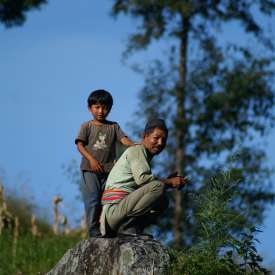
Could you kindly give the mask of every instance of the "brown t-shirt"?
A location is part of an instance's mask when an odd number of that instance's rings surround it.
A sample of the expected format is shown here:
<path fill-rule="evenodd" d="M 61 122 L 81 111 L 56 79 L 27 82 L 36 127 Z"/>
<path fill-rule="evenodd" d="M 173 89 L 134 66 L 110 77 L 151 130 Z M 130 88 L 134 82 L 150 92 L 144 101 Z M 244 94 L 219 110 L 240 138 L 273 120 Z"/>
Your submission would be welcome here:
<path fill-rule="evenodd" d="M 106 121 L 106 123 L 102 125 L 94 125 L 91 120 L 83 123 L 75 140 L 75 144 L 79 141 L 83 142 L 86 150 L 98 161 L 103 165 L 105 172 L 109 173 L 115 161 L 116 153 L 116 142 L 121 140 L 122 138 L 126 136 L 119 126 L 117 122 Z M 82 157 L 80 168 L 82 170 L 92 171 L 90 166 L 89 162 L 86 158 Z"/>

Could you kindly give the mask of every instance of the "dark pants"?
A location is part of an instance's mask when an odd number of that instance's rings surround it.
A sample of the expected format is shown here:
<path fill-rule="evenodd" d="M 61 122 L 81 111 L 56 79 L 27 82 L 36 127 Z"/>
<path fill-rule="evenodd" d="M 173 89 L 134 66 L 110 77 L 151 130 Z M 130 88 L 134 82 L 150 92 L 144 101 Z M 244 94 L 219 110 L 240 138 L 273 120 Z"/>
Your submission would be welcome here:
<path fill-rule="evenodd" d="M 84 204 L 87 220 L 88 229 L 88 233 L 89 237 L 93 237 L 99 235 L 100 231 L 99 230 L 99 221 L 101 210 L 101 199 L 104 189 L 107 176 L 106 174 L 96 174 L 92 172 L 88 171 L 82 171 L 81 175 L 82 174 L 80 187 Z"/>

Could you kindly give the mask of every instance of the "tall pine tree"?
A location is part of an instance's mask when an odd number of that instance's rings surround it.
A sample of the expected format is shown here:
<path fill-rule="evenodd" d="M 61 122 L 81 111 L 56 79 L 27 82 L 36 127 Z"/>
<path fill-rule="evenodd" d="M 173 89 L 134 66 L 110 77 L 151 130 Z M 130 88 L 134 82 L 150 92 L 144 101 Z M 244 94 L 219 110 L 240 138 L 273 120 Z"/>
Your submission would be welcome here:
<path fill-rule="evenodd" d="M 191 182 L 185 191 L 176 191 L 171 209 L 174 213 L 172 223 L 168 220 L 163 221 L 162 232 L 172 232 L 175 246 L 188 245 L 196 238 L 196 221 L 192 214 L 193 205 L 192 192 L 203 192 L 204 184 L 209 175 L 230 163 L 233 175 L 240 178 L 239 195 L 234 200 L 235 207 L 246 214 L 247 222 L 259 223 L 263 220 L 265 207 L 275 198 L 270 188 L 270 172 L 265 161 L 265 152 L 258 142 L 267 133 L 274 120 L 272 109 L 274 105 L 274 74 L 272 69 L 274 59 L 272 39 L 267 32 L 264 22 L 273 16 L 275 9 L 275 0 L 257 0 L 253 1 L 241 0 L 200 0 L 196 1 L 184 0 L 115 0 L 112 9 L 114 16 L 122 13 L 136 18 L 139 24 L 135 32 L 129 38 L 127 53 L 133 53 L 138 50 L 147 48 L 155 41 L 165 41 L 169 48 L 161 60 L 154 60 L 144 72 L 145 84 L 139 95 L 141 103 L 137 115 L 145 120 L 156 115 L 165 118 L 170 127 L 169 142 L 166 155 L 162 160 L 163 170 L 175 170 L 181 174 L 191 176 Z M 239 34 L 229 40 L 228 27 L 233 25 Z M 245 43 L 247 38 L 250 43 Z"/>

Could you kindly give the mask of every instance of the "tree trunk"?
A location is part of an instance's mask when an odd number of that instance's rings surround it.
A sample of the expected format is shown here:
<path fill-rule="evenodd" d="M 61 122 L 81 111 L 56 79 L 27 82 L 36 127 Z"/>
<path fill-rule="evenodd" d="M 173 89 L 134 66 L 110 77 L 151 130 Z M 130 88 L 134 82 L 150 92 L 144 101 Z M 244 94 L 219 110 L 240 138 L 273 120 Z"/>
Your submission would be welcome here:
<path fill-rule="evenodd" d="M 180 175 L 185 175 L 185 160 L 184 162 L 185 154 L 185 145 L 184 141 L 186 132 L 186 122 L 185 107 L 186 85 L 187 63 L 188 32 L 189 26 L 189 18 L 182 15 L 182 29 L 179 37 L 180 41 L 179 60 L 179 78 L 176 93 L 177 108 L 176 129 L 176 169 Z M 174 247 L 179 248 L 183 244 L 184 246 L 185 242 L 182 238 L 182 230 L 185 229 L 181 226 L 182 222 L 182 218 L 186 216 L 185 211 L 186 207 L 183 207 L 183 203 L 187 206 L 187 201 L 182 202 L 182 192 L 179 190 L 175 190 L 175 207 L 174 214 L 173 227 Z"/>

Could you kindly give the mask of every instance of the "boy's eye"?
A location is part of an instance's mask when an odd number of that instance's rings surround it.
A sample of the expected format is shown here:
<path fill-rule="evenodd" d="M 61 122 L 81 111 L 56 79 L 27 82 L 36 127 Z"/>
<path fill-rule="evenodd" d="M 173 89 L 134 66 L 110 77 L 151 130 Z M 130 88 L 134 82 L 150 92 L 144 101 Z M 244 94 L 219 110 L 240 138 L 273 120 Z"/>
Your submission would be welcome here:
<path fill-rule="evenodd" d="M 97 109 L 104 109 L 102 106 L 98 105 L 96 105 L 95 108 L 95 109 L 99 110 Z"/>
<path fill-rule="evenodd" d="M 107 111 L 107 107 L 105 106 L 97 105 L 93 106 L 97 109 L 101 109 L 105 111 Z"/>

